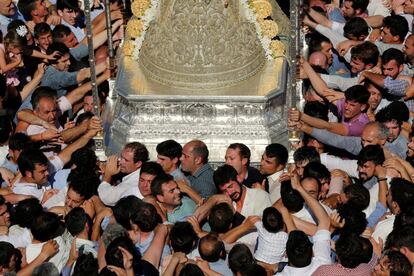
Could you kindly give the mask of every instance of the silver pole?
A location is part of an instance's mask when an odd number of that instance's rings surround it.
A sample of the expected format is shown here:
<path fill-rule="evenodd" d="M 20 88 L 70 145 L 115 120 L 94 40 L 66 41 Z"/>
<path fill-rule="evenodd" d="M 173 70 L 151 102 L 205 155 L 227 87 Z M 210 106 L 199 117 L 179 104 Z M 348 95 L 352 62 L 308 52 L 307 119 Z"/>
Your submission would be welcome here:
<path fill-rule="evenodd" d="M 92 21 L 91 18 L 91 8 L 89 0 L 85 0 L 85 8 L 86 30 L 87 36 L 89 57 L 90 75 L 92 91 L 93 94 L 94 112 L 96 116 L 100 117 L 100 103 L 97 84 L 96 75 L 95 59 L 93 43 Z M 95 138 L 94 136 L 95 146 L 95 152 L 100 161 L 106 161 L 105 151 L 104 150 L 103 135 L 100 131 Z"/>
<path fill-rule="evenodd" d="M 291 41 L 289 50 L 290 54 L 290 58 L 289 87 L 287 93 L 287 102 L 286 102 L 288 109 L 296 109 L 297 107 L 298 94 L 300 93 L 301 88 L 301 84 L 296 79 L 296 74 L 298 67 L 298 62 L 300 57 L 301 45 L 301 38 L 300 31 L 301 33 L 300 16 L 300 9 L 302 5 L 302 0 L 290 0 L 290 21 L 291 25 L 290 36 L 290 41 Z M 293 156 L 294 149 L 294 145 L 300 141 L 299 133 L 296 131 L 288 130 L 288 138 L 290 146 L 289 157 L 288 163 L 290 164 L 294 163 Z"/>

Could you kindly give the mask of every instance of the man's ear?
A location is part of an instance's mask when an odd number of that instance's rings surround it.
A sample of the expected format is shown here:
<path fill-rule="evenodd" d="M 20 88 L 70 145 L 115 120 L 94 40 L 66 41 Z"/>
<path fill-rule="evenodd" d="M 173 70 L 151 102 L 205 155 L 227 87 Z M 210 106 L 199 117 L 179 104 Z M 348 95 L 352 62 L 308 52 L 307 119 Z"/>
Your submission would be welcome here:
<path fill-rule="evenodd" d="M 202 164 L 202 160 L 201 156 L 195 156 L 194 158 L 195 162 L 197 165 Z"/>
<path fill-rule="evenodd" d="M 242 162 L 243 166 L 246 166 L 248 162 L 248 158 L 242 158 Z"/>
<path fill-rule="evenodd" d="M 61 17 L 63 16 L 63 12 L 61 10 L 57 10 L 58 15 Z"/>
<path fill-rule="evenodd" d="M 155 198 L 156 196 L 156 200 L 162 203 L 164 202 L 164 196 L 160 195 L 156 195 Z"/>
<path fill-rule="evenodd" d="M 404 66 L 402 63 L 399 67 L 399 72 L 402 72 L 404 70 Z"/>

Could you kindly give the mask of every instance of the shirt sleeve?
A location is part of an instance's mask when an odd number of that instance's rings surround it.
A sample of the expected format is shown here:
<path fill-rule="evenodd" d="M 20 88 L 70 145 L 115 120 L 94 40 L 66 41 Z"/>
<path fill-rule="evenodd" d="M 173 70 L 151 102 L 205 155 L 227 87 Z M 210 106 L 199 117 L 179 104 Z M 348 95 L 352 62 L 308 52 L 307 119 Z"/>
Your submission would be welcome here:
<path fill-rule="evenodd" d="M 63 169 L 64 165 L 63 161 L 62 160 L 59 156 L 53 156 L 53 158 L 49 159 L 49 169 L 48 167 L 49 174 L 52 174 L 58 171 Z"/>
<path fill-rule="evenodd" d="M 324 264 L 330 264 L 331 262 L 331 257 L 330 237 L 330 233 L 328 230 L 322 229 L 317 231 L 313 237 L 313 249 L 314 257 Z"/>
<path fill-rule="evenodd" d="M 114 186 L 109 183 L 105 181 L 104 181 L 99 185 L 98 189 L 98 193 L 100 198 L 104 204 L 110 206 L 114 206 L 120 198 L 123 192 L 122 182 L 116 186 Z"/>
<path fill-rule="evenodd" d="M 370 214 L 367 220 L 368 222 L 367 226 L 373 228 L 376 224 L 385 213 L 386 213 L 387 209 L 379 202 L 378 203 L 377 201 L 375 210 Z"/>
<path fill-rule="evenodd" d="M 408 85 L 408 83 L 406 80 L 392 79 L 391 77 L 387 76 L 384 80 L 384 88 L 387 89 L 388 93 L 393 94 L 391 95 L 402 97 L 406 95 L 405 91 Z"/>
<path fill-rule="evenodd" d="M 362 147 L 361 145 L 361 141 L 360 137 L 347 136 L 343 136 L 336 134 L 330 132 L 325 130 L 314 128 L 313 129 L 310 135 L 319 141 L 326 144 L 343 149 L 344 149 L 351 153 L 355 155 L 358 155 Z"/>
<path fill-rule="evenodd" d="M 63 114 L 64 112 L 72 109 L 72 105 L 69 101 L 66 96 L 61 96 L 63 97 L 59 97 L 59 99 L 57 101 L 59 108 L 60 109 Z"/>
<path fill-rule="evenodd" d="M 339 31 L 325 27 L 325 26 L 318 24 L 316 27 L 316 31 L 317 31 L 328 38 L 332 43 L 336 49 L 337 44 L 343 41 L 347 40 L 347 38 L 342 35 L 343 31 L 343 29 L 340 31 Z"/>
<path fill-rule="evenodd" d="M 336 21 L 332 21 L 332 24 L 331 29 L 336 32 L 343 35 L 344 31 L 344 29 L 345 23 L 338 22 Z M 345 39 L 343 40 L 348 40 L 344 37 Z"/>
<path fill-rule="evenodd" d="M 326 83 L 329 88 L 338 89 L 344 91 L 353 86 L 357 84 L 358 78 L 345 78 L 340 76 L 334 75 L 320 74 L 321 77 Z"/>
<path fill-rule="evenodd" d="M 331 171 L 335 169 L 340 169 L 344 171 L 350 175 L 352 177 L 358 177 L 357 166 L 358 168 L 357 161 L 358 160 L 345 160 L 336 156 L 331 155 L 327 154 L 321 154 L 321 163 L 327 167 L 329 171 Z"/>
<path fill-rule="evenodd" d="M 88 56 L 88 47 L 86 45 L 82 44 L 81 43 L 78 47 L 74 48 L 70 48 L 70 53 L 72 56 L 74 58 L 79 61 L 80 60 L 85 57 Z"/>

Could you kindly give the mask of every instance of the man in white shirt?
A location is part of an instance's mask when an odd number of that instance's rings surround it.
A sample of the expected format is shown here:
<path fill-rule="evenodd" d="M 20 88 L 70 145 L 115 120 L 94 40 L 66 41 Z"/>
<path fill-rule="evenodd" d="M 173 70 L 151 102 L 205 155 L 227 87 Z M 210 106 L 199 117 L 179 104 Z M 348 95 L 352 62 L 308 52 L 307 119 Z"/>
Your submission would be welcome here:
<path fill-rule="evenodd" d="M 269 195 L 270 199 L 272 203 L 276 202 L 280 197 L 280 185 L 279 178 L 283 172 L 285 168 L 288 158 L 288 153 L 287 148 L 280 144 L 274 143 L 266 147 L 261 159 L 260 166 L 259 170 L 261 174 L 267 176 Z"/>
<path fill-rule="evenodd" d="M 291 182 L 292 188 L 296 190 L 302 197 L 314 214 L 318 223 L 317 231 L 313 237 L 313 246 L 306 234 L 301 231 L 296 230 L 289 233 L 289 237 L 286 246 L 286 253 L 288 257 L 288 265 L 279 273 L 276 275 L 310 275 L 321 265 L 331 263 L 330 232 L 329 233 L 330 219 L 324 209 L 317 200 L 305 191 L 300 183 L 298 175 L 293 175 Z"/>
<path fill-rule="evenodd" d="M 264 209 L 272 205 L 269 196 L 267 192 L 261 189 L 254 189 L 248 188 L 241 184 L 237 180 L 237 172 L 232 166 L 228 165 L 223 165 L 217 169 L 214 173 L 213 178 L 218 191 L 230 197 L 233 202 L 233 205 L 236 211 L 246 217 L 254 215 L 262 215 Z"/>
<path fill-rule="evenodd" d="M 120 159 L 116 156 L 110 156 L 108 159 L 103 177 L 103 181 L 98 188 L 98 194 L 102 201 L 105 205 L 114 206 L 117 202 L 124 194 L 126 191 L 132 187 L 137 186 L 140 174 L 140 169 L 143 163 L 149 160 L 149 154 L 147 148 L 142 144 L 138 142 L 132 142 L 125 145 L 121 153 Z M 119 173 L 126 175 L 121 179 L 123 180 L 117 185 L 111 185 L 112 177 Z"/>

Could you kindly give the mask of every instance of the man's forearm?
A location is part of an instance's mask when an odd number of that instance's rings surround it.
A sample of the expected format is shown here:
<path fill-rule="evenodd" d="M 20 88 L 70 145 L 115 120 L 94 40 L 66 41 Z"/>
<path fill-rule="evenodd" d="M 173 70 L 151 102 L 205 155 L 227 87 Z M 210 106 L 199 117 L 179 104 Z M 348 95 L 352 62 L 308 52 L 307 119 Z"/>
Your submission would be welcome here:
<path fill-rule="evenodd" d="M 65 130 L 61 132 L 61 136 L 65 143 L 68 143 L 74 140 L 79 137 L 84 133 L 86 132 L 87 128 L 88 127 L 84 124 L 81 124 L 81 125 L 73 127 L 74 128 L 65 129 Z"/>

